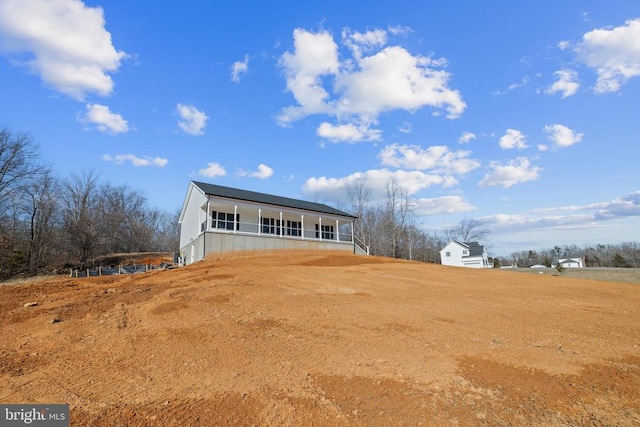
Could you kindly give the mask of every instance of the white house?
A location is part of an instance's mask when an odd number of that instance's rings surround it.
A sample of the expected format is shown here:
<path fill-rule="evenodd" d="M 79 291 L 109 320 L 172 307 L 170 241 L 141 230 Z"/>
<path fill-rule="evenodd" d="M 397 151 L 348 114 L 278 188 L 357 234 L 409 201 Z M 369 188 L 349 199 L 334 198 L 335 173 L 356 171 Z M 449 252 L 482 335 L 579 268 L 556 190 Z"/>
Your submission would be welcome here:
<path fill-rule="evenodd" d="M 180 230 L 180 249 L 182 262 L 188 264 L 202 259 L 210 253 L 249 250 L 274 249 L 323 249 L 348 251 L 364 255 L 368 251 L 354 241 L 353 223 L 357 217 L 323 204 L 192 181 L 189 186 L 179 218 Z"/>
<path fill-rule="evenodd" d="M 573 256 L 569 257 L 559 258 L 558 261 L 564 268 L 585 268 L 585 258 L 583 257 L 576 256 Z"/>
<path fill-rule="evenodd" d="M 493 267 L 489 262 L 489 258 L 485 247 L 475 242 L 464 243 L 462 242 L 453 241 L 448 244 L 440 251 L 441 261 L 442 265 L 455 266 L 473 268 L 489 268 Z"/>

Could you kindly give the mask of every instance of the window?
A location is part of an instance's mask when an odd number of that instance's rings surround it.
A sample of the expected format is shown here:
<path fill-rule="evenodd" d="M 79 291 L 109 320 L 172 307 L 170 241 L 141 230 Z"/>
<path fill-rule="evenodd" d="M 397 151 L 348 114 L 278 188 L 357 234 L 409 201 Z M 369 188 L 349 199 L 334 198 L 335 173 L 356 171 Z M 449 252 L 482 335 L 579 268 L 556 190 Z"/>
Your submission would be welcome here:
<path fill-rule="evenodd" d="M 447 251 L 445 254 L 446 257 L 450 257 L 451 256 L 451 252 Z"/>
<path fill-rule="evenodd" d="M 321 228 L 322 235 L 322 239 L 333 240 L 334 238 L 334 226 L 330 225 L 322 225 Z M 319 238 L 319 224 L 315 224 L 316 234 L 316 238 Z"/>
<path fill-rule="evenodd" d="M 212 216 L 211 214 L 212 222 L 212 228 L 219 229 L 234 231 L 234 213 L 229 213 L 212 211 Z M 240 221 L 239 214 L 236 214 L 235 222 L 236 230 L 239 230 L 239 225 Z"/>
<path fill-rule="evenodd" d="M 277 220 L 273 218 L 269 218 L 263 217 L 261 221 L 262 221 L 262 233 L 267 234 L 275 234 L 280 235 L 280 221 L 279 219 Z"/>
<path fill-rule="evenodd" d="M 297 221 L 293 221 L 287 220 L 286 227 L 286 235 L 291 236 L 301 236 L 301 222 Z"/>
<path fill-rule="evenodd" d="M 463 255 L 468 255 L 468 251 L 467 250 L 463 250 Z"/>

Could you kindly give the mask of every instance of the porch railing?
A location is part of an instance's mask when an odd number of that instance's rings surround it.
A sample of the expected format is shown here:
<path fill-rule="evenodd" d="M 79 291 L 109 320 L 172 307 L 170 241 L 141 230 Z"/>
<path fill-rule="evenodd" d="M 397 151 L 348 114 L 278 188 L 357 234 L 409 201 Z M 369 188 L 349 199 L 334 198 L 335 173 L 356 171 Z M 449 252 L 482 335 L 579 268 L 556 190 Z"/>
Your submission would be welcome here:
<path fill-rule="evenodd" d="M 225 222 L 225 228 L 216 227 L 217 221 L 212 219 L 211 227 L 207 228 L 207 221 L 201 222 L 200 231 L 218 232 L 225 233 L 236 233 L 288 238 L 301 239 L 308 239 L 328 241 L 348 242 L 352 242 L 351 230 L 347 231 L 341 226 L 339 229 L 332 232 L 304 228 L 306 229 L 285 226 L 283 227 L 269 225 L 268 227 L 254 222 L 245 222 L 241 221 L 236 223 L 230 222 Z M 265 231 L 264 227 L 268 228 L 269 232 Z M 235 224 L 236 230 L 233 229 Z"/>

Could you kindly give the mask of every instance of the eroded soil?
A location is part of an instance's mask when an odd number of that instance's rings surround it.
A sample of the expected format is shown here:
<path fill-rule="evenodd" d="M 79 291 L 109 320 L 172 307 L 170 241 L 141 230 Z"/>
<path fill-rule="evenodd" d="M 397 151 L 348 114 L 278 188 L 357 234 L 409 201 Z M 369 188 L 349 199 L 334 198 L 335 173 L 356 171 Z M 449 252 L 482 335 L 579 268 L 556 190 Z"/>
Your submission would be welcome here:
<path fill-rule="evenodd" d="M 138 275 L 95 278 L 46 278 L 30 284 L 0 285 L 0 403 L 70 403 L 72 426 L 147 426 L 271 425 L 364 426 L 469 425 L 473 426 L 552 425 L 640 426 L 640 285 L 456 268 L 379 258 L 322 252 L 276 252 L 218 256 L 187 267 Z"/>

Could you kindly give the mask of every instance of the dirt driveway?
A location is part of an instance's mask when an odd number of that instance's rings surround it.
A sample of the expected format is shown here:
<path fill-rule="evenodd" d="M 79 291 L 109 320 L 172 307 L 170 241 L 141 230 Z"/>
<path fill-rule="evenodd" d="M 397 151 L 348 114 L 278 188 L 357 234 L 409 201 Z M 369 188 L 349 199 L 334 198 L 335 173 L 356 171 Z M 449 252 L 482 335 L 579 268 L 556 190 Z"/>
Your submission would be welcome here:
<path fill-rule="evenodd" d="M 492 426 L 536 425 L 640 426 L 640 285 L 521 274 L 492 270 L 471 270 L 387 259 L 322 252 L 276 252 L 215 257 L 187 267 L 138 275 L 82 279 L 52 278 L 25 284 L 0 287 L 0 403 L 70 403 L 73 426 L 138 426 L 286 425 L 349 426 L 483 425 Z"/>

